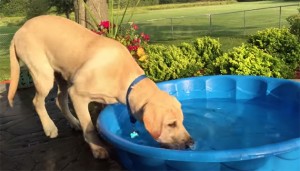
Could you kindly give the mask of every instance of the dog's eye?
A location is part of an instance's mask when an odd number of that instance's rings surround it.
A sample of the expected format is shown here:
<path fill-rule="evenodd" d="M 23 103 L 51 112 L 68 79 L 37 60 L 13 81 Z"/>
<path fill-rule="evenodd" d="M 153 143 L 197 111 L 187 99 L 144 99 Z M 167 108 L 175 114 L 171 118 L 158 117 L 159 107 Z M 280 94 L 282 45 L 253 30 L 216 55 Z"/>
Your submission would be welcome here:
<path fill-rule="evenodd" d="M 168 124 L 169 127 L 173 128 L 177 126 L 177 122 L 175 121 L 173 122 Z"/>

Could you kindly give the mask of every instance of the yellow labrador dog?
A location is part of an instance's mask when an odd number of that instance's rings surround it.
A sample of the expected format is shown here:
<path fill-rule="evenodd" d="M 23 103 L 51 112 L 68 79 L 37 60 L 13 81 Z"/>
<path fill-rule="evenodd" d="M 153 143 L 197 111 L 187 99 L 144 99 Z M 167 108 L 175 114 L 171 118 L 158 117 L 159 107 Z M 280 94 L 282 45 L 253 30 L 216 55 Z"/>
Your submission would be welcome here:
<path fill-rule="evenodd" d="M 87 105 L 92 101 L 108 104 L 119 102 L 126 105 L 126 92 L 133 81 L 139 76 L 144 74 L 143 70 L 137 64 L 127 49 L 117 41 L 98 35 L 74 22 L 64 18 L 55 16 L 40 16 L 27 21 L 15 34 L 11 43 L 10 50 L 11 74 L 11 81 L 8 96 L 9 103 L 12 106 L 19 79 L 20 67 L 18 59 L 22 60 L 28 67 L 35 85 L 36 92 L 33 103 L 41 121 L 45 134 L 51 138 L 57 137 L 58 131 L 56 126 L 47 113 L 44 102 L 45 99 L 53 85 L 55 79 L 59 88 L 58 95 L 56 101 L 58 106 L 73 128 L 78 129 L 82 129 L 85 140 L 89 145 L 95 158 L 104 158 L 108 157 L 108 153 L 104 148 L 100 146 L 100 141 L 91 120 Z M 151 134 L 153 138 L 164 146 L 175 149 L 181 149 L 192 143 L 190 136 L 183 125 L 183 116 L 180 104 L 175 98 L 164 92 L 158 89 L 155 83 L 149 79 L 145 78 L 135 85 L 128 97 L 129 106 L 135 118 L 143 122 L 147 131 Z M 68 93 L 73 103 L 79 122 L 71 113 L 68 106 Z"/>

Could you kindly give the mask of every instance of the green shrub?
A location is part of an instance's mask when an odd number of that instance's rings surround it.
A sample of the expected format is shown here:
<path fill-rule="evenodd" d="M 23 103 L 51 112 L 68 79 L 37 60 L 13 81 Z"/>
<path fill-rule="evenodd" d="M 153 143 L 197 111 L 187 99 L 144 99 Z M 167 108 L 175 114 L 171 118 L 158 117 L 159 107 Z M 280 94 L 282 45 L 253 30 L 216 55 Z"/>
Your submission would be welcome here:
<path fill-rule="evenodd" d="M 229 52 L 224 54 L 216 59 L 213 63 L 215 68 L 216 74 L 241 75 L 249 75 L 264 76 L 271 77 L 284 78 L 288 77 L 291 73 L 287 73 L 287 66 L 277 58 L 273 57 L 262 50 L 257 48 L 256 46 L 246 45 L 243 44 L 242 46 L 235 48 Z"/>
<path fill-rule="evenodd" d="M 159 4 L 159 0 L 140 0 L 139 6 L 145 6 L 154 5 L 158 5 Z"/>
<path fill-rule="evenodd" d="M 167 4 L 176 3 L 178 1 L 174 0 L 160 0 L 159 3 L 162 4 Z"/>
<path fill-rule="evenodd" d="M 159 4 L 159 0 L 139 0 L 138 6 L 144 6 L 157 5 Z M 122 8 L 126 7 L 127 3 L 128 3 L 127 0 L 119 0 L 121 1 L 117 1 L 115 2 L 120 2 L 120 5 L 119 3 L 115 3 L 114 5 L 115 9 L 116 7 L 117 9 L 119 4 Z M 129 2 L 129 6 L 132 7 L 133 7 L 137 4 L 138 0 L 130 0 Z"/>
<path fill-rule="evenodd" d="M 294 15 L 288 17 L 287 20 L 290 25 L 290 29 L 289 27 L 291 33 L 297 36 L 299 41 L 300 41 L 300 7 L 298 10 L 298 14 Z"/>
<path fill-rule="evenodd" d="M 32 18 L 36 16 L 42 15 L 47 13 L 50 8 L 50 2 L 47 0 L 29 0 L 29 2 L 27 12 L 27 17 L 28 19 Z"/>
<path fill-rule="evenodd" d="M 7 16 L 22 16 L 26 15 L 27 6 L 29 2 L 29 0 L 18 0 L 2 1 L 0 0 L 0 10 L 2 14 L 2 15 Z"/>
<path fill-rule="evenodd" d="M 159 3 L 162 4 L 166 4 L 181 3 L 192 3 L 201 1 L 205 1 L 203 0 L 159 0 Z M 214 1 L 225 1 L 223 0 L 211 0 Z M 209 0 L 208 2 L 210 2 Z"/>
<path fill-rule="evenodd" d="M 300 59 L 300 45 L 295 35 L 291 34 L 287 28 L 280 29 L 276 28 L 272 28 L 270 29 L 265 29 L 267 30 L 260 31 L 255 35 L 251 36 L 248 41 L 251 44 L 263 50 L 267 53 L 281 60 L 289 66 L 289 70 L 295 71 L 296 68 L 299 67 Z"/>
<path fill-rule="evenodd" d="M 184 43 L 179 47 L 172 45 L 167 46 L 163 45 L 150 45 L 146 48 L 146 52 L 148 56 L 148 59 L 142 62 L 139 62 L 140 65 L 144 70 L 147 76 L 157 82 L 161 81 L 174 79 L 193 76 L 200 75 L 199 70 L 203 65 L 199 59 L 194 52 L 190 51 L 184 51 L 180 49 L 191 48 L 192 50 L 192 47 L 185 43 Z"/>
<path fill-rule="evenodd" d="M 204 38 L 199 38 L 194 41 L 193 44 L 196 50 L 196 52 L 204 65 L 203 70 L 203 71 L 205 75 L 214 74 L 212 62 L 218 57 L 221 55 L 222 55 L 221 46 L 219 40 L 210 38 L 211 37 L 202 37 Z"/>
<path fill-rule="evenodd" d="M 180 78 L 193 76 L 213 74 L 213 67 L 212 63 L 215 59 L 217 57 L 221 55 L 220 44 L 218 40 L 207 37 L 202 37 L 204 38 L 199 38 L 194 41 L 190 43 L 182 43 L 178 46 L 170 45 L 151 45 L 146 48 L 146 53 L 149 57 L 144 61 L 139 61 L 140 66 L 144 69 L 147 75 L 155 81 L 161 81 Z"/>

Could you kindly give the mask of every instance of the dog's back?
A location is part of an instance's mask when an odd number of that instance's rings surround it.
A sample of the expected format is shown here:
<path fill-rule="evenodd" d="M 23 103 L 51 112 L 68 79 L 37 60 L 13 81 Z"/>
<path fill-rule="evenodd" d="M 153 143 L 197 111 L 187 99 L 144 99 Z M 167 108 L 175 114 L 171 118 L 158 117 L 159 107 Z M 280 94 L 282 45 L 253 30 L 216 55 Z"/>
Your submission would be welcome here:
<path fill-rule="evenodd" d="M 98 40 L 100 36 L 96 36 L 93 32 L 88 30 L 76 23 L 64 18 L 55 16 L 39 16 L 28 21 L 17 31 L 14 37 L 14 43 L 16 47 L 16 52 L 18 57 L 26 62 L 27 58 L 36 58 L 47 57 L 50 64 L 56 71 L 61 72 L 69 72 L 73 73 L 75 69 L 79 67 L 83 62 L 89 58 L 88 50 L 91 44 L 92 44 Z M 46 53 L 45 55 L 37 54 L 38 53 Z M 27 54 L 31 52 L 35 54 Z"/>
<path fill-rule="evenodd" d="M 72 21 L 62 17 L 45 15 L 36 17 L 27 21 L 15 34 L 11 44 L 11 48 L 10 52 L 11 56 L 11 83 L 8 98 L 12 106 L 12 100 L 16 91 L 19 77 L 19 64 L 17 58 L 21 59 L 28 67 L 36 86 L 37 79 L 41 79 L 48 81 L 50 86 L 52 80 L 54 80 L 53 75 L 54 72 L 60 73 L 65 80 L 72 81 L 80 68 L 87 64 L 90 70 L 100 68 L 102 71 L 97 73 L 100 78 L 102 74 L 119 75 L 115 72 L 124 72 L 124 69 L 130 68 L 132 78 L 135 73 L 143 73 L 142 69 L 138 66 L 125 46 L 115 40 L 98 35 L 91 31 Z M 42 88 L 43 89 L 47 89 L 50 87 Z M 101 82 L 105 82 L 102 78 Z M 46 83 L 42 83 L 42 85 L 46 85 Z M 105 76 L 104 78 L 111 79 Z M 117 80 L 115 76 L 113 78 Z"/>

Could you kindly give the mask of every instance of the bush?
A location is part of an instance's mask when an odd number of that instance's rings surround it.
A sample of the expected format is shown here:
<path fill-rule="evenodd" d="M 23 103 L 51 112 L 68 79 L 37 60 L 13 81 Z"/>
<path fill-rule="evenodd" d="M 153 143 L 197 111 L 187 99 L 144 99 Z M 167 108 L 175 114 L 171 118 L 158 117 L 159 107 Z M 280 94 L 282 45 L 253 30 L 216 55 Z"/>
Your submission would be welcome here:
<path fill-rule="evenodd" d="M 157 82 L 161 81 L 174 79 L 193 76 L 200 75 L 199 69 L 203 67 L 200 58 L 198 58 L 195 52 L 189 50 L 185 51 L 181 49 L 194 49 L 189 45 L 184 43 L 179 47 L 172 45 L 167 46 L 163 45 L 150 45 L 146 48 L 146 52 L 148 56 L 148 59 L 142 62 L 139 62 L 140 66 L 144 69 L 145 73 L 153 80 Z"/>
<path fill-rule="evenodd" d="M 46 14 L 50 8 L 50 2 L 47 0 L 29 0 L 29 2 L 27 12 L 27 17 L 28 19 L 41 15 Z"/>
<path fill-rule="evenodd" d="M 176 3 L 178 1 L 174 0 L 159 0 L 159 3 L 162 4 L 167 4 Z"/>
<path fill-rule="evenodd" d="M 222 55 L 221 46 L 220 42 L 216 39 L 213 39 L 209 37 L 202 37 L 204 38 L 199 38 L 194 41 L 193 44 L 194 45 L 198 56 L 201 60 L 204 65 L 203 71 L 205 75 L 214 74 L 212 62 L 218 57 L 221 55 Z"/>
<path fill-rule="evenodd" d="M 256 35 L 251 36 L 248 41 L 251 44 L 263 50 L 267 53 L 281 60 L 287 65 L 289 66 L 289 70 L 294 71 L 295 71 L 298 66 L 299 68 L 300 58 L 300 45 L 295 35 L 291 34 L 287 28 L 280 29 L 276 28 L 270 28 L 272 29 L 267 29 L 263 31 L 259 31 Z"/>
<path fill-rule="evenodd" d="M 0 10 L 2 14 L 2 15 L 7 16 L 22 16 L 26 15 L 27 5 L 28 7 L 29 1 L 30 0 L 19 0 L 3 1 L 3 2 L 0 0 Z"/>
<path fill-rule="evenodd" d="M 290 24 L 290 28 L 289 28 L 291 33 L 297 36 L 299 41 L 300 41 L 300 7 L 298 10 L 299 13 L 295 15 L 289 16 L 287 19 L 288 23 Z"/>
<path fill-rule="evenodd" d="M 138 4 L 138 6 L 146 6 L 153 5 L 157 5 L 159 4 L 159 0 L 140 0 Z M 115 3 L 114 5 L 115 9 L 116 7 L 117 9 L 119 4 L 123 9 L 127 4 L 127 0 L 121 0 L 120 3 L 121 4 Z M 133 7 L 137 4 L 138 0 L 130 0 L 129 2 L 129 6 Z M 116 2 L 118 2 L 117 0 Z"/>
<path fill-rule="evenodd" d="M 262 50 L 257 48 L 256 46 L 246 45 L 243 44 L 242 46 L 235 48 L 231 51 L 222 55 L 216 59 L 213 63 L 215 68 L 216 74 L 221 74 L 244 75 L 251 75 L 262 76 L 282 78 L 285 78 L 292 73 L 287 73 L 287 66 L 277 58 L 273 57 Z"/>
<path fill-rule="evenodd" d="M 198 2 L 202 1 L 202 2 L 205 0 L 159 0 L 160 5 L 161 4 L 165 4 L 180 3 L 189 3 Z M 211 0 L 214 1 L 224 1 L 222 0 Z"/>
<path fill-rule="evenodd" d="M 139 4 L 139 6 L 145 6 L 154 5 L 158 5 L 159 4 L 159 0 L 141 0 Z"/>
<path fill-rule="evenodd" d="M 161 81 L 180 78 L 187 77 L 195 76 L 213 74 L 213 67 L 212 62 L 217 57 L 221 55 L 220 44 L 218 40 L 212 39 L 208 37 L 199 38 L 194 41 L 190 43 L 182 43 L 177 46 L 171 45 L 167 46 L 161 45 L 151 45 L 146 48 L 146 53 L 149 57 L 144 61 L 139 61 L 140 66 L 144 69 L 147 75 L 155 81 Z"/>
<path fill-rule="evenodd" d="M 267 0 L 237 0 L 237 2 L 250 2 L 263 1 L 269 1 Z"/>

